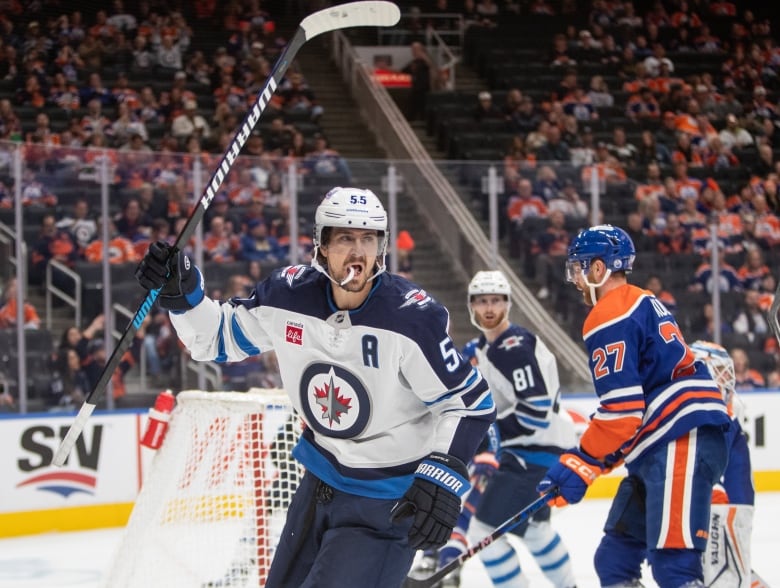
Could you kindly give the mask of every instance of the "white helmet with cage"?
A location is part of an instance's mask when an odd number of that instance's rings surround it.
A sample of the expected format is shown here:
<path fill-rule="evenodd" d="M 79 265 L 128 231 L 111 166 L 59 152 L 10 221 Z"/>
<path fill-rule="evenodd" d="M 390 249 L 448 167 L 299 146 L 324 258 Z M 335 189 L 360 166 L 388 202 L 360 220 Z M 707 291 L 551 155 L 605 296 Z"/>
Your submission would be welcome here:
<path fill-rule="evenodd" d="M 696 358 L 702 361 L 706 364 L 711 375 L 720 388 L 724 401 L 728 404 L 731 400 L 735 391 L 736 380 L 735 376 L 734 363 L 732 359 L 725 348 L 713 342 L 701 340 L 697 340 L 689 346 Z"/>
<path fill-rule="evenodd" d="M 386 270 L 385 260 L 387 244 L 387 214 L 380 200 L 371 190 L 348 187 L 335 187 L 329 191 L 316 209 L 315 216 L 312 266 L 329 277 L 327 270 L 321 265 L 318 255 L 320 248 L 327 243 L 327 232 L 323 242 L 323 233 L 326 228 L 341 228 L 372 229 L 377 231 L 378 235 L 377 268 L 371 280 Z"/>
<path fill-rule="evenodd" d="M 511 287 L 505 275 L 500 271 L 495 270 L 491 271 L 483 270 L 476 273 L 470 282 L 468 288 L 468 293 L 467 306 L 472 324 L 479 329 L 484 331 L 484 328 L 479 324 L 474 315 L 474 311 L 471 303 L 474 296 L 492 294 L 505 296 L 507 301 L 507 317 L 511 306 Z"/>

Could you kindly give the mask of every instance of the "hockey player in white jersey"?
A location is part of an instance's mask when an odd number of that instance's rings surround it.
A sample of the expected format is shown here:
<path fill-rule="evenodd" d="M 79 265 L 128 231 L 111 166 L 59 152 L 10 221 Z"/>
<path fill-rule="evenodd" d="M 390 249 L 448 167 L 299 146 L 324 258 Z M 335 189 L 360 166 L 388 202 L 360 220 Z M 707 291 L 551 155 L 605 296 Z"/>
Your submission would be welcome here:
<path fill-rule="evenodd" d="M 159 304 L 168 310 L 180 338 L 196 360 L 237 361 L 273 348 L 276 352 L 284 386 L 307 427 L 292 454 L 307 470 L 289 508 L 286 522 L 266 584 L 266 588 L 399 587 L 409 570 L 416 550 L 440 546 L 448 539 L 469 486 L 466 466 L 496 415 L 491 394 L 479 371 L 461 357 L 448 334 L 448 311 L 412 282 L 385 272 L 387 215 L 377 196 L 369 190 L 336 187 L 327 194 L 315 213 L 314 257 L 311 266 L 291 266 L 273 272 L 246 298 L 219 303 L 205 296 L 202 275 L 183 252 L 172 252 L 165 243 L 153 244 L 135 273 L 144 288 L 160 288 Z"/>
<path fill-rule="evenodd" d="M 491 387 L 498 414 L 496 423 L 500 437 L 499 469 L 488 481 L 470 526 L 468 536 L 471 543 L 476 542 L 538 497 L 536 486 L 548 469 L 576 439 L 573 424 L 567 412 L 559 410 L 559 378 L 556 359 L 541 339 L 525 328 L 510 322 L 510 284 L 500 271 L 478 271 L 468 286 L 468 307 L 472 322 L 482 333 L 476 347 L 476 364 Z M 550 506 L 544 506 L 528 523 L 515 528 L 512 533 L 521 538 L 550 582 L 558 588 L 572 588 L 575 584 L 575 577 L 567 548 L 550 523 Z M 479 554 L 488 574 L 495 585 L 504 588 L 525 588 L 529 586 L 529 579 L 523 574 L 519 558 L 507 537 L 503 536 Z"/>

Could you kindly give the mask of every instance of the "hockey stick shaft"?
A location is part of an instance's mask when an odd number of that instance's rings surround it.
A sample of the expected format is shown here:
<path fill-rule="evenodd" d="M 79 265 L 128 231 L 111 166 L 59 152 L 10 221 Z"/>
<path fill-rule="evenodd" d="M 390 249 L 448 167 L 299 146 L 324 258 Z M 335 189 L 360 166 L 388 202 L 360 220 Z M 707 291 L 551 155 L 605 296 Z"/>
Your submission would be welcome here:
<path fill-rule="evenodd" d="M 489 546 L 497 539 L 521 524 L 527 521 L 550 500 L 558 495 L 558 487 L 552 487 L 522 510 L 505 521 L 491 533 L 472 546 L 466 551 L 426 578 L 417 578 L 407 577 L 404 581 L 402 588 L 429 588 L 436 585 L 455 569 L 459 568 L 469 559 Z"/>
<path fill-rule="evenodd" d="M 336 30 L 360 26 L 394 26 L 400 17 L 400 10 L 394 3 L 382 0 L 368 0 L 349 3 L 321 10 L 305 17 L 278 59 L 265 84 L 239 127 L 206 187 L 205 191 L 184 225 L 172 249 L 172 254 L 179 250 L 190 240 L 208 208 L 284 76 L 289 66 L 303 45 L 317 35 Z M 109 383 L 124 354 L 129 348 L 136 333 L 146 318 L 159 294 L 160 289 L 149 290 L 107 361 L 99 379 L 88 395 L 54 456 L 53 463 L 59 466 L 63 465 Z"/>

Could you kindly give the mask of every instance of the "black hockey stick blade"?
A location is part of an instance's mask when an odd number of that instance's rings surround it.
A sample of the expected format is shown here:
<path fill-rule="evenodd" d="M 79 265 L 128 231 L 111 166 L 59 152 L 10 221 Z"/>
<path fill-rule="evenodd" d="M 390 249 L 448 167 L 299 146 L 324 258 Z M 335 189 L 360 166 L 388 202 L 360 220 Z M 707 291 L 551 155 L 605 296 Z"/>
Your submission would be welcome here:
<path fill-rule="evenodd" d="M 395 25 L 400 18 L 400 10 L 394 3 L 383 0 L 367 0 L 348 3 L 321 10 L 305 17 L 278 59 L 265 84 L 239 127 L 206 187 L 205 191 L 184 225 L 171 250 L 171 256 L 190 240 L 221 185 L 268 104 L 291 63 L 304 43 L 316 36 L 332 31 L 359 26 L 370 26 L 385 27 Z M 106 389 L 125 352 L 129 349 L 136 333 L 146 318 L 159 294 L 160 288 L 149 291 L 109 357 L 98 381 L 86 398 L 55 454 L 52 463 L 58 466 L 63 465 Z"/>
<path fill-rule="evenodd" d="M 460 567 L 469 559 L 490 545 L 497 539 L 526 521 L 549 501 L 557 496 L 559 492 L 558 487 L 552 487 L 523 509 L 505 521 L 491 533 L 472 546 L 466 551 L 429 576 L 422 578 L 407 577 L 402 584 L 402 588 L 431 588 L 440 582 L 448 575 L 456 569 Z"/>

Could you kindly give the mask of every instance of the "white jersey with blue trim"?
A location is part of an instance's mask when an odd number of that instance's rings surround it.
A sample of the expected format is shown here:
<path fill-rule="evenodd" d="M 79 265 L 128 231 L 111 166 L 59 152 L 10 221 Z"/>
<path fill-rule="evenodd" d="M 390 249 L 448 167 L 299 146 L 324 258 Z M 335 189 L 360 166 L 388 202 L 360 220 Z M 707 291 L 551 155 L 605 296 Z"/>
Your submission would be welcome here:
<path fill-rule="evenodd" d="M 206 298 L 192 310 L 170 316 L 179 336 L 196 360 L 236 361 L 273 349 L 277 354 L 282 380 L 295 409 L 308 426 L 293 454 L 308 470 L 338 489 L 364 496 L 393 499 L 404 495 L 419 460 L 433 451 L 448 453 L 468 463 L 496 413 L 492 396 L 480 372 L 461 358 L 447 332 L 449 318 L 446 309 L 414 284 L 398 276 L 383 274 L 377 277 L 366 301 L 358 309 L 343 311 L 334 306 L 329 278 L 309 266 L 291 266 L 274 272 L 272 276 L 258 284 L 250 297 L 222 303 Z"/>
<path fill-rule="evenodd" d="M 556 359 L 547 346 L 533 333 L 518 325 L 512 324 L 490 344 L 483 335 L 479 340 L 476 351 L 477 365 L 490 386 L 497 409 L 498 414 L 496 423 L 499 429 L 502 449 L 511 449 L 528 462 L 551 463 L 549 456 L 537 455 L 545 453 L 556 456 L 577 444 L 572 420 L 566 412 L 559 409 L 559 378 Z"/>

